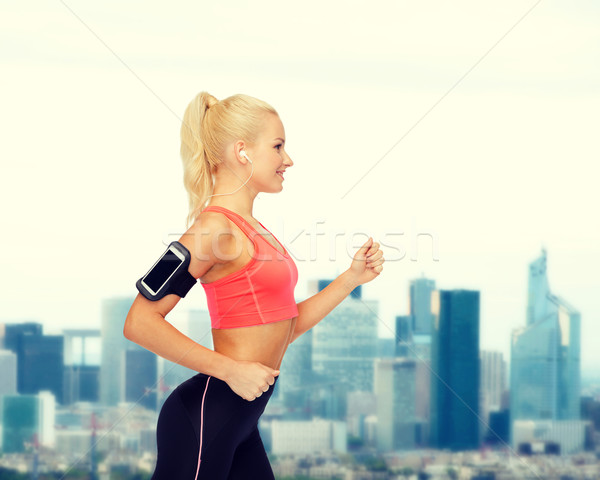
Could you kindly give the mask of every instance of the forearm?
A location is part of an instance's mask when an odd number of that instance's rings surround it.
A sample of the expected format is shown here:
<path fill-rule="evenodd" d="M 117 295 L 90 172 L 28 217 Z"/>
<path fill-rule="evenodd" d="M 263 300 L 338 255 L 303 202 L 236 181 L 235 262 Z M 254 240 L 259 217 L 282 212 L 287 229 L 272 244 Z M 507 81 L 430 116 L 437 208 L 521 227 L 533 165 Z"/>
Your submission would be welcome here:
<path fill-rule="evenodd" d="M 335 279 L 321 291 L 307 299 L 297 304 L 298 308 L 298 316 L 293 336 L 290 343 L 317 324 L 348 296 L 352 290 L 359 285 L 353 278 L 349 271 L 345 271 Z"/>
<path fill-rule="evenodd" d="M 125 337 L 158 355 L 168 360 L 193 370 L 225 380 L 235 365 L 235 361 L 224 355 L 202 346 L 183 334 L 174 327 L 159 314 L 154 314 L 143 318 L 127 317 L 124 332 Z"/>

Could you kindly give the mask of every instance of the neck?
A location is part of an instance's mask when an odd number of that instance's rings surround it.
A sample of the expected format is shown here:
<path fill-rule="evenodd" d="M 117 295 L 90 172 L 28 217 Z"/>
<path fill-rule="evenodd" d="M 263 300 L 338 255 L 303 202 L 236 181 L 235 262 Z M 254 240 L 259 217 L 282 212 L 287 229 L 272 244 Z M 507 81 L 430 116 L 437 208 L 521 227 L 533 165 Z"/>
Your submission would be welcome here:
<path fill-rule="evenodd" d="M 249 218 L 253 218 L 253 202 L 244 202 L 236 201 L 236 199 L 231 199 L 225 200 L 221 199 L 217 200 L 216 199 L 212 199 L 207 206 L 219 206 L 227 209 L 239 214 L 243 217 Z"/>

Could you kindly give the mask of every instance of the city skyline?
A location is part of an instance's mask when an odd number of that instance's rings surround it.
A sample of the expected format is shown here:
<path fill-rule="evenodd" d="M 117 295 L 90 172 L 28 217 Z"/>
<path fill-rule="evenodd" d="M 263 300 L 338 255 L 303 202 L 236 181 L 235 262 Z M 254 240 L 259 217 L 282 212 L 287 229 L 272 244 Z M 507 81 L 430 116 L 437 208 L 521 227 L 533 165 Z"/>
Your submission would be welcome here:
<path fill-rule="evenodd" d="M 376 339 L 378 301 L 362 299 L 362 288 L 357 288 L 320 323 L 289 346 L 292 356 L 281 367 L 285 379 L 261 421 L 269 451 L 276 455 L 302 452 L 308 455 L 322 450 L 340 453 L 376 450 L 377 454 L 417 450 L 424 447 L 472 452 L 483 446 L 520 460 L 542 445 L 546 453 L 569 455 L 591 450 L 585 433 L 591 426 L 591 416 L 572 418 L 585 401 L 600 405 L 593 397 L 581 397 L 576 372 L 579 333 L 577 311 L 560 309 L 563 301 L 549 291 L 545 253 L 530 263 L 528 324 L 524 331 L 556 320 L 562 335 L 548 335 L 562 345 L 558 363 L 571 358 L 563 368 L 549 368 L 546 375 L 539 372 L 539 356 L 546 337 L 537 335 L 541 341 L 520 343 L 520 359 L 533 358 L 539 379 L 551 378 L 551 371 L 568 384 L 548 391 L 558 391 L 558 398 L 569 400 L 564 404 L 557 402 L 557 423 L 543 413 L 533 429 L 528 418 L 517 414 L 517 439 L 507 444 L 508 414 L 504 398 L 502 355 L 482 350 L 479 344 L 480 291 L 435 289 L 432 279 L 420 279 L 411 285 L 412 315 L 396 317 L 407 351 Z M 87 461 L 91 451 L 80 444 L 87 434 L 93 444 L 94 425 L 116 421 L 99 439 L 114 442 L 127 430 L 121 422 L 138 423 L 125 442 L 146 458 L 147 468 L 151 468 L 154 456 L 153 426 L 162 402 L 188 373 L 121 337 L 119 320 L 128 305 L 128 297 L 103 299 L 103 322 L 101 330 L 69 330 L 60 338 L 44 335 L 40 324 L 5 325 L 0 331 L 3 346 L 15 352 L 19 361 L 9 361 L 19 385 L 0 398 L 6 430 L 1 440 L 8 452 L 26 454 L 28 437 L 41 434 L 41 444 L 71 458 L 69 468 Z M 537 383 L 528 377 L 522 385 L 511 384 L 511 399 L 516 399 L 518 413 L 520 397 L 543 412 L 553 402 L 530 392 Z M 197 336 L 211 324 L 207 313 L 198 310 L 176 320 L 185 333 Z M 87 344 L 100 335 L 104 357 L 99 368 L 77 369 L 77 363 L 85 366 Z M 332 279 L 321 279 L 310 287 L 315 292 L 326 287 Z M 44 410 L 44 417 L 12 413 Z M 63 389 L 60 371 L 71 386 Z M 98 447 L 105 451 L 107 444 L 99 441 Z M 127 414 L 114 416 L 119 409 Z M 429 307 L 424 300 L 430 294 Z"/>

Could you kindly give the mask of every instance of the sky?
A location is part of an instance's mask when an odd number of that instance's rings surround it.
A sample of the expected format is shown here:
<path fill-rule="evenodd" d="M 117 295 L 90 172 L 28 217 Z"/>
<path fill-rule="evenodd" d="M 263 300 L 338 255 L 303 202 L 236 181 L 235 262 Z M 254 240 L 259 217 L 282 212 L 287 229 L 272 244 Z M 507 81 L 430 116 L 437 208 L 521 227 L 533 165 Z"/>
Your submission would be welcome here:
<path fill-rule="evenodd" d="M 286 130 L 286 149 L 294 162 L 279 194 L 258 194 L 253 213 L 290 251 L 300 271 L 296 299 L 307 298 L 310 279 L 335 277 L 349 267 L 354 254 L 369 236 L 380 243 L 386 260 L 382 274 L 363 287 L 363 297 L 379 300 L 379 333 L 392 337 L 395 316 L 407 314 L 409 281 L 422 276 L 434 279 L 438 288 L 480 290 L 480 347 L 509 355 L 511 331 L 525 324 L 528 264 L 547 249 L 550 289 L 581 311 L 582 322 L 582 367 L 592 369 L 600 360 L 595 340 L 600 334 L 600 231 L 596 209 L 600 202 L 594 165 L 599 159 L 600 65 L 600 7 L 593 1 L 479 1 L 271 2 L 88 2 L 67 0 L 10 2 L 0 4 L 1 132 L 0 200 L 2 207 L 0 321 L 40 321 L 48 334 L 66 328 L 99 328 L 102 298 L 136 296 L 135 284 L 167 246 L 184 232 L 188 206 L 179 151 L 179 131 L 184 109 L 198 92 L 207 91 L 221 99 L 240 92 L 263 99 L 277 108 Z M 174 310 L 206 307 L 204 292 L 197 286 Z"/>

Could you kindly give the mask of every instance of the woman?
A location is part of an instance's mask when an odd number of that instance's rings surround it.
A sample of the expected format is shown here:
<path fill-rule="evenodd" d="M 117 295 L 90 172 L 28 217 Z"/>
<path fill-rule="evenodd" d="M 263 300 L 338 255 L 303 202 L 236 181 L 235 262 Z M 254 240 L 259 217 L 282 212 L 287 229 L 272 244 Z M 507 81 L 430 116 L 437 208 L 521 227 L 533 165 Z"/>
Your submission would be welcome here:
<path fill-rule="evenodd" d="M 189 228 L 179 241 L 190 251 L 191 259 L 188 270 L 205 288 L 211 321 L 214 351 L 201 346 L 174 328 L 165 318 L 181 298 L 172 293 L 155 302 L 138 294 L 128 314 L 124 329 L 125 337 L 163 357 L 200 373 L 179 385 L 166 400 L 160 412 L 157 428 L 158 456 L 153 480 L 194 479 L 274 479 L 273 473 L 258 431 L 258 421 L 273 390 L 284 354 L 289 344 L 320 321 L 357 286 L 372 280 L 382 272 L 384 259 L 378 245 L 370 239 L 356 252 L 350 267 L 322 291 L 298 304 L 294 300 L 294 289 L 298 278 L 296 266 L 285 248 L 252 214 L 254 200 L 259 192 L 277 193 L 283 189 L 284 174 L 294 164 L 285 149 L 285 132 L 277 112 L 267 103 L 246 95 L 235 95 L 220 101 L 206 92 L 200 92 L 186 110 L 181 131 L 181 151 L 184 167 L 184 181 L 190 200 Z"/>

